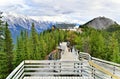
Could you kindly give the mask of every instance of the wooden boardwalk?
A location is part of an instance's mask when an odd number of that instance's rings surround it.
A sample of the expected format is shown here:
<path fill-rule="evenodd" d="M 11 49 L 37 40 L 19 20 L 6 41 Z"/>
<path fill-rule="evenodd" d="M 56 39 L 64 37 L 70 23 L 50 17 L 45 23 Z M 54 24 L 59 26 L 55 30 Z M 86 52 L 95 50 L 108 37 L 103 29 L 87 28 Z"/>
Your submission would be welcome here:
<path fill-rule="evenodd" d="M 78 57 L 75 56 L 74 53 L 68 50 L 67 44 L 68 43 L 65 42 L 61 43 L 61 45 L 62 52 L 61 53 L 61 57 L 60 61 L 79 61 Z"/>
<path fill-rule="evenodd" d="M 69 51 L 68 47 L 66 42 L 62 42 L 60 46 L 60 49 L 62 49 L 61 54 L 61 59 L 59 60 L 25 60 L 18 65 L 14 70 L 6 79 L 100 79 L 120 79 L 120 64 L 118 64 L 110 62 L 96 58 L 90 56 L 88 53 L 80 52 L 78 56 L 78 53 L 75 51 Z"/>

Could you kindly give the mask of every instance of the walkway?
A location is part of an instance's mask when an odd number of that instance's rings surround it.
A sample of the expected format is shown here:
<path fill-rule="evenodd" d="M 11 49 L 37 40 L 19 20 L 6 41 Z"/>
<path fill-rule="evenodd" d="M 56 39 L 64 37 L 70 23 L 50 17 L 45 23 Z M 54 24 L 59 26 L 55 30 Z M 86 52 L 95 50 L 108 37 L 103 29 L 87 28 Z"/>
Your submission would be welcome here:
<path fill-rule="evenodd" d="M 62 48 L 61 57 L 60 61 L 79 61 L 79 60 L 77 56 L 75 56 L 74 52 L 72 52 L 68 51 L 67 42 L 62 42 L 60 45 L 61 50 Z"/>
<path fill-rule="evenodd" d="M 17 66 L 14 70 L 6 79 L 120 79 L 120 64 L 118 64 L 103 60 L 97 58 L 91 57 L 88 53 L 80 52 L 78 56 L 78 54 L 77 51 L 73 50 L 72 52 L 68 50 L 67 44 L 66 42 L 62 42 L 59 48 L 62 49 L 61 54 L 61 59 L 59 60 L 24 60 L 21 64 Z"/>

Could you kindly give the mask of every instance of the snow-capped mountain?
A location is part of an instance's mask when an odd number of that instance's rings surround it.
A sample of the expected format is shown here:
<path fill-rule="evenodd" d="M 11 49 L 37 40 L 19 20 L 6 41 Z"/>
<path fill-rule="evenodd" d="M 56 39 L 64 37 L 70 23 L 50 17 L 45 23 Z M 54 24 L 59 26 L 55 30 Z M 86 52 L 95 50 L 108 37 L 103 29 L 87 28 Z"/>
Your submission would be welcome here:
<path fill-rule="evenodd" d="M 36 20 L 28 16 L 20 15 L 21 14 L 9 13 L 3 13 L 2 16 L 3 16 L 2 20 L 7 22 L 9 26 L 9 28 L 12 34 L 13 39 L 17 39 L 15 38 L 20 34 L 21 30 L 28 30 L 28 32 L 30 32 L 32 23 L 34 23 L 36 31 L 39 33 L 47 29 L 51 28 L 51 26 L 55 23 L 53 22 L 44 21 Z"/>
<path fill-rule="evenodd" d="M 9 13 L 3 13 L 3 20 L 8 22 L 9 26 L 9 28 L 11 28 L 15 30 L 19 27 L 30 30 L 31 28 L 31 24 L 34 23 L 35 25 L 36 30 L 39 32 L 43 31 L 41 30 L 45 30 L 49 28 L 50 28 L 50 27 L 52 24 L 52 22 L 45 21 L 35 20 L 29 17 L 30 16 L 19 15 L 21 14 Z"/>
<path fill-rule="evenodd" d="M 52 27 L 52 25 L 59 23 L 59 24 L 62 23 L 69 23 L 67 24 L 71 23 L 69 24 L 74 23 L 78 23 L 78 21 L 76 20 L 71 19 L 68 17 L 62 15 L 58 16 L 27 16 L 19 14 L 8 12 L 7 13 L 3 13 L 2 15 L 3 17 L 2 19 L 8 23 L 10 31 L 11 31 L 13 39 L 15 40 L 18 35 L 20 34 L 21 30 L 28 30 L 28 32 L 30 32 L 32 23 L 34 23 L 36 31 L 39 33 L 43 31 Z"/>

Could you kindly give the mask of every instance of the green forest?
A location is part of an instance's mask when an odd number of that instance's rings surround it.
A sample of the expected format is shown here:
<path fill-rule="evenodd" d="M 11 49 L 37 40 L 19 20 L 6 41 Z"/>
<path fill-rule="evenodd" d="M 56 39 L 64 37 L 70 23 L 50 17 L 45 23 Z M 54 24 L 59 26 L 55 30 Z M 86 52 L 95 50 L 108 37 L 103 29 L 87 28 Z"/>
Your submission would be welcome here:
<path fill-rule="evenodd" d="M 120 27 L 119 25 L 115 25 L 111 26 L 111 28 L 104 30 L 97 30 L 93 28 L 88 28 L 90 27 L 85 26 L 81 28 L 82 32 L 82 33 L 71 31 L 65 31 L 53 28 L 40 33 L 39 35 L 35 29 L 34 23 L 31 24 L 31 31 L 30 35 L 26 30 L 22 30 L 20 34 L 17 38 L 16 41 L 17 41 L 14 45 L 13 43 L 10 31 L 8 27 L 9 26 L 7 23 L 3 22 L 0 19 L 0 36 L 4 36 L 2 37 L 0 37 L 0 79 L 5 79 L 8 74 L 22 61 L 25 60 L 44 60 L 47 55 L 57 47 L 60 42 L 65 41 L 69 41 L 73 47 L 74 45 L 76 49 L 81 51 L 82 52 L 86 52 L 90 54 L 91 56 L 106 60 L 118 63 L 120 63 L 120 39 L 119 34 L 120 36 L 120 30 L 118 29 L 114 29 L 113 31 L 113 28 L 117 28 Z M 1 16 L 0 18 L 2 18 Z"/>

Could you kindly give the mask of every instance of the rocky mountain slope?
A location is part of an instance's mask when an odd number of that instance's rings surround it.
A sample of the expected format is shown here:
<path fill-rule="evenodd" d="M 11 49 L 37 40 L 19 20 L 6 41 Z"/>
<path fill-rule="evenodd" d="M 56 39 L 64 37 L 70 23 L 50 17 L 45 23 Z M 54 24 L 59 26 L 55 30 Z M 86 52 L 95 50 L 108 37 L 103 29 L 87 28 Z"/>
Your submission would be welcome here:
<path fill-rule="evenodd" d="M 86 26 L 91 27 L 97 29 L 105 29 L 112 25 L 118 24 L 116 22 L 108 18 L 104 17 L 98 17 L 96 18 L 95 18 L 84 24 L 83 26 Z"/>

